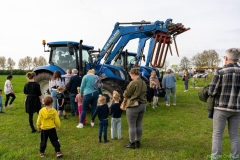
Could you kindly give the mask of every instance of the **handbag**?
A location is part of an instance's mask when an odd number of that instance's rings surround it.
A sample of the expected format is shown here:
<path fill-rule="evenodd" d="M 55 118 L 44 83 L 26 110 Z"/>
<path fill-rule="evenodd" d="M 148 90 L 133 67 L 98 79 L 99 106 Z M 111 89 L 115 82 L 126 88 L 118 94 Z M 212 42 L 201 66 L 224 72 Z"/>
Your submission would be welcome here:
<path fill-rule="evenodd" d="M 128 102 L 128 99 L 126 98 L 124 98 L 122 103 L 121 104 L 120 109 L 122 110 L 126 110 Z"/>

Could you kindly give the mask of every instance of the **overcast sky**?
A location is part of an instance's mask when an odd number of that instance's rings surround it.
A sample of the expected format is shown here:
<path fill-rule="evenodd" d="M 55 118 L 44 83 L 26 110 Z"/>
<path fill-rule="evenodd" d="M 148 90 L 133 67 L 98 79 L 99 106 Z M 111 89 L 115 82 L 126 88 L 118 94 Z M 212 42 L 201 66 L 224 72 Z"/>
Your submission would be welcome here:
<path fill-rule="evenodd" d="M 238 0 L 143 0 L 50 0 L 10 0 L 6 1 L 0 0 L 0 56 L 10 57 L 13 58 L 17 65 L 19 59 L 28 56 L 34 57 L 43 56 L 48 59 L 49 52 L 43 52 L 43 48 L 41 42 L 44 38 L 47 42 L 54 41 L 60 41 L 65 40 L 78 41 L 82 39 L 84 44 L 94 46 L 96 50 L 103 47 L 111 33 L 116 22 L 134 22 L 143 20 L 154 22 L 157 20 L 164 21 L 169 18 L 173 18 L 173 23 L 182 23 L 186 26 L 192 29 L 182 34 L 177 37 L 177 41 L 180 57 L 175 56 L 168 55 L 166 60 L 173 64 L 178 64 L 183 56 L 190 58 L 195 54 L 200 53 L 204 50 L 215 49 L 223 57 L 224 51 L 232 47 L 240 48 L 240 1 Z M 125 48 L 133 52 L 137 52 L 137 41 L 133 41 Z"/>

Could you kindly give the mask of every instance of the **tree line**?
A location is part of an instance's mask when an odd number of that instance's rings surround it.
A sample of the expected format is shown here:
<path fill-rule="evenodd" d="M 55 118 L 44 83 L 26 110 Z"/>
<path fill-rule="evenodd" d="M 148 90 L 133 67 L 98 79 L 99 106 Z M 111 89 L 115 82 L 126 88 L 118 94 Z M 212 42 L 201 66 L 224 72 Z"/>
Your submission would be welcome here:
<path fill-rule="evenodd" d="M 192 58 L 189 58 L 185 56 L 182 58 L 179 65 L 174 64 L 170 67 L 176 72 L 180 70 L 187 69 L 195 68 L 196 70 L 200 70 L 202 67 L 213 68 L 217 67 L 221 61 L 221 59 L 218 53 L 214 50 L 205 50 L 201 53 L 197 53 L 197 54 L 192 56 Z"/>
<path fill-rule="evenodd" d="M 31 58 L 33 57 L 27 56 L 25 58 L 21 58 L 18 63 L 18 68 L 21 70 L 31 70 L 36 67 L 44 65 L 48 64 L 47 63 L 46 59 L 42 56 Z M 0 56 L 0 69 L 3 70 L 13 70 L 16 64 L 15 61 L 11 58 L 10 57 L 6 59 L 4 56 Z"/>

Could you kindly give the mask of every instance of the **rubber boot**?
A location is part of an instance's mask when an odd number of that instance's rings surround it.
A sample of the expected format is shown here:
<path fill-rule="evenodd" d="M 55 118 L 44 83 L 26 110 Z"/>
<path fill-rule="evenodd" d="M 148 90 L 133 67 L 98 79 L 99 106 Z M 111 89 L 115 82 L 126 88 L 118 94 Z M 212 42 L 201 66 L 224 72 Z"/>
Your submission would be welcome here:
<path fill-rule="evenodd" d="M 107 141 L 107 136 L 104 136 L 104 143 L 110 142 L 109 141 L 108 139 Z"/>
<path fill-rule="evenodd" d="M 136 141 L 136 148 L 140 148 L 140 141 Z"/>
<path fill-rule="evenodd" d="M 103 142 L 101 140 L 101 136 L 99 136 L 99 143 Z"/>
<path fill-rule="evenodd" d="M 131 143 L 130 141 L 129 144 L 125 145 L 125 148 L 135 149 L 135 142 Z"/>

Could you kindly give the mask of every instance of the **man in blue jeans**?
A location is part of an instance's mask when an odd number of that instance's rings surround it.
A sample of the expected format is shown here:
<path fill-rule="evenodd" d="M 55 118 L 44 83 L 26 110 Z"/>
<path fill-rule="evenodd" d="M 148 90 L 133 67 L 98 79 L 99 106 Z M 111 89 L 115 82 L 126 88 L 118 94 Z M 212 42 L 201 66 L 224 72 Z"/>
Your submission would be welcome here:
<path fill-rule="evenodd" d="M 226 124 L 226 121 L 228 121 L 228 130 L 231 143 L 231 152 L 228 158 L 232 160 L 236 160 L 240 159 L 240 142 L 238 132 L 240 120 L 240 95 L 239 97 L 240 89 L 240 82 L 239 84 L 240 76 L 240 67 L 237 63 L 240 57 L 240 50 L 235 48 L 231 48 L 226 51 L 226 55 L 224 56 L 225 62 L 225 66 L 216 70 L 213 78 L 209 88 L 208 94 L 215 97 L 214 105 L 213 122 L 212 148 L 211 159 L 214 160 L 218 160 L 222 157 L 224 157 L 227 155 L 222 155 L 222 138 Z"/>
<path fill-rule="evenodd" d="M 166 75 L 163 78 L 162 82 L 163 88 L 165 88 L 166 93 L 165 97 L 168 99 L 165 99 L 166 103 L 166 106 L 170 106 L 170 95 L 172 92 L 173 100 L 173 104 L 175 107 L 176 103 L 176 83 L 175 85 L 176 80 L 175 76 L 172 73 L 171 69 L 169 69 L 166 71 Z"/>
<path fill-rule="evenodd" d="M 78 71 L 77 69 L 73 69 L 72 72 L 73 76 L 71 77 L 67 86 L 67 88 L 69 92 L 70 101 L 71 111 L 71 115 L 74 116 L 76 115 L 74 114 L 78 114 L 77 103 L 75 101 L 76 95 L 78 94 L 77 87 L 80 87 L 82 79 L 77 75 Z"/>

